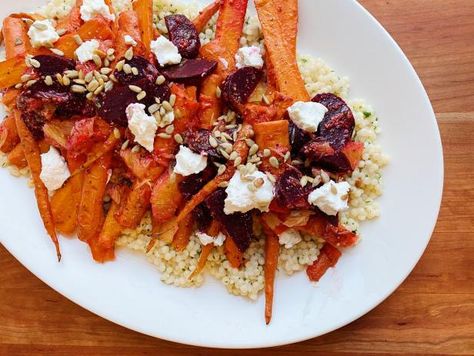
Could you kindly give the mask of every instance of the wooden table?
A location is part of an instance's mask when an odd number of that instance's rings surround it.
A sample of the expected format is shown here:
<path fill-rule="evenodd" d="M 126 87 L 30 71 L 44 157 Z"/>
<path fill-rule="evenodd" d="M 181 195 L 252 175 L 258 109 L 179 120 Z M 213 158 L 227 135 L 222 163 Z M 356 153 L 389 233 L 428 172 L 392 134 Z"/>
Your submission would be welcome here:
<path fill-rule="evenodd" d="M 436 229 L 428 249 L 411 275 L 395 293 L 374 310 L 348 326 L 329 334 L 306 342 L 270 350 L 269 353 L 287 354 L 312 353 L 415 353 L 474 354 L 474 0 L 360 0 L 394 36 L 416 68 L 430 95 L 440 126 L 444 147 L 446 170 L 445 188 L 442 209 Z M 223 351 L 200 349 L 146 337 L 103 320 L 69 301 L 42 283 L 17 262 L 4 248 L 0 246 L 0 354 L 12 355 L 41 353 L 56 354 L 178 354 L 193 353 L 218 355 Z M 249 354 L 261 355 L 262 351 L 248 351 Z"/>

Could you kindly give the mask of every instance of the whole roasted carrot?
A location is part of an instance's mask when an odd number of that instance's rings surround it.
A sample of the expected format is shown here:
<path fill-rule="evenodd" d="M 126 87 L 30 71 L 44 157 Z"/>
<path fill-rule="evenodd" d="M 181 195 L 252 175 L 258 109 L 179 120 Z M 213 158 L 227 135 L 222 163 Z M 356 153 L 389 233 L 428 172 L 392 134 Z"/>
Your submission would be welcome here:
<path fill-rule="evenodd" d="M 172 244 L 176 251 L 183 251 L 187 246 L 190 240 L 191 234 L 193 233 L 195 220 L 192 214 L 189 214 L 186 218 L 179 223 L 177 231 L 174 237 Z"/>
<path fill-rule="evenodd" d="M 216 0 L 200 11 L 198 15 L 193 21 L 193 23 L 196 28 L 198 32 L 202 32 L 207 24 L 211 19 L 219 10 L 221 6 L 222 1 L 220 0 Z"/>
<path fill-rule="evenodd" d="M 243 253 L 242 252 L 237 246 L 232 238 L 227 233 L 226 235 L 226 239 L 224 243 L 224 251 L 227 259 L 232 267 L 237 269 L 241 267 L 244 261 Z"/>
<path fill-rule="evenodd" d="M 130 192 L 119 210 L 115 215 L 115 217 L 121 226 L 125 228 L 135 228 L 140 222 L 150 206 L 151 184 L 148 180 L 136 180 L 133 184 Z"/>
<path fill-rule="evenodd" d="M 266 324 L 270 323 L 272 315 L 273 300 L 274 292 L 274 284 L 276 272 L 278 264 L 279 251 L 280 249 L 278 236 L 273 232 L 263 219 L 260 219 L 266 239 L 265 240 L 265 263 L 264 267 L 265 289 L 265 318 Z"/>
<path fill-rule="evenodd" d="M 3 34 L 5 46 L 6 56 L 7 59 L 13 58 L 19 56 L 24 56 L 28 53 L 31 48 L 29 37 L 28 38 L 26 25 L 21 18 L 8 17 L 3 20 Z"/>
<path fill-rule="evenodd" d="M 58 259 L 60 262 L 61 256 L 59 242 L 56 234 L 56 230 L 50 204 L 48 191 L 44 184 L 40 178 L 41 170 L 41 163 L 40 150 L 32 135 L 23 121 L 21 117 L 21 113 L 16 109 L 14 113 L 17 130 L 20 139 L 24 154 L 29 166 L 35 189 L 35 194 L 39 210 L 45 227 L 55 246 Z"/>

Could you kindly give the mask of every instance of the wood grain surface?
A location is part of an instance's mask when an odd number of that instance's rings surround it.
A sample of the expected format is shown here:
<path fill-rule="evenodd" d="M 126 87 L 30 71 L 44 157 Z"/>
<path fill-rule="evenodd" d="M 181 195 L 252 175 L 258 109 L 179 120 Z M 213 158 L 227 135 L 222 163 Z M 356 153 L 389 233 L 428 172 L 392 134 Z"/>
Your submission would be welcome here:
<path fill-rule="evenodd" d="M 444 197 L 438 224 L 428 249 L 410 276 L 397 291 L 377 308 L 348 326 L 327 335 L 301 343 L 268 350 L 228 351 L 229 354 L 311 354 L 368 353 L 474 354 L 474 29 L 474 0 L 359 0 L 363 5 L 371 11 L 395 38 L 414 65 L 428 91 L 438 119 L 444 146 L 446 173 Z M 17 262 L 4 248 L 0 246 L 0 355 L 20 355 L 49 354 L 62 355 L 94 354 L 108 355 L 185 354 L 220 355 L 224 351 L 196 348 L 150 338 L 117 326 L 94 315 L 69 301 L 42 283 Z"/>

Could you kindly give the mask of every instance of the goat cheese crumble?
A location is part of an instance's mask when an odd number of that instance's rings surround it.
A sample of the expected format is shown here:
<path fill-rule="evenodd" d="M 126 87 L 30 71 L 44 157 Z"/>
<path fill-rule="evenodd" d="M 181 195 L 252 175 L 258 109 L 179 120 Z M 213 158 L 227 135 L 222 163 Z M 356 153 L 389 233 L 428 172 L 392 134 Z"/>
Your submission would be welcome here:
<path fill-rule="evenodd" d="M 328 110 L 325 106 L 319 103 L 311 102 L 306 102 L 298 101 L 291 106 L 287 109 L 289 114 L 290 118 L 297 127 L 305 131 L 313 133 L 317 131 L 319 125 L 323 119 Z"/>
<path fill-rule="evenodd" d="M 170 41 L 164 36 L 160 36 L 155 40 L 151 42 L 150 47 L 152 51 L 156 57 L 159 63 L 162 67 L 166 65 L 178 64 L 181 62 L 182 58 L 178 51 L 178 48 Z"/>
<path fill-rule="evenodd" d="M 135 142 L 139 144 L 147 150 L 147 151 L 152 152 L 154 149 L 154 143 L 156 132 L 158 128 L 155 118 L 146 114 L 145 109 L 145 105 L 137 103 L 134 103 L 129 105 L 126 109 L 126 114 L 128 121 L 128 127 L 135 137 Z"/>
<path fill-rule="evenodd" d="M 343 211 L 348 209 L 348 195 L 350 188 L 350 183 L 345 182 L 336 183 L 332 180 L 327 183 L 311 192 L 308 198 L 309 203 L 318 207 L 322 211 L 328 215 L 337 215 L 338 212 Z"/>
<path fill-rule="evenodd" d="M 290 249 L 291 248 L 297 244 L 302 241 L 302 239 L 301 235 L 297 230 L 293 229 L 289 229 L 285 231 L 278 235 L 280 245 L 283 245 L 286 249 Z"/>
<path fill-rule="evenodd" d="M 104 17 L 109 20 L 114 21 L 115 17 L 110 11 L 109 7 L 105 4 L 104 0 L 84 0 L 82 5 L 80 8 L 80 12 L 82 20 L 88 21 L 94 18 L 95 16 L 100 15 Z"/>
<path fill-rule="evenodd" d="M 249 66 L 261 69 L 263 67 L 264 63 L 262 56 L 262 52 L 260 47 L 254 46 L 244 47 L 240 48 L 235 56 L 236 66 L 238 69 Z"/>
<path fill-rule="evenodd" d="M 41 154 L 41 161 L 42 169 L 40 174 L 40 178 L 46 187 L 50 191 L 54 191 L 62 187 L 64 183 L 70 176 L 70 172 L 67 165 L 65 159 L 61 155 L 58 150 L 51 146 L 48 152 Z"/>
<path fill-rule="evenodd" d="M 263 212 L 269 212 L 269 206 L 273 198 L 274 194 L 273 190 L 274 188 L 273 184 L 263 172 L 257 171 L 251 174 L 244 176 L 241 175 L 240 171 L 236 171 L 230 181 L 226 190 L 227 196 L 224 203 L 224 213 L 228 215 L 236 212 L 240 212 L 244 213 L 254 209 L 257 209 Z"/>
<path fill-rule="evenodd" d="M 221 232 L 215 237 L 213 237 L 205 233 L 199 232 L 197 232 L 196 235 L 200 241 L 203 246 L 207 245 L 212 244 L 217 247 L 222 246 L 226 238 L 226 236 Z"/>
<path fill-rule="evenodd" d="M 99 49 L 100 44 L 97 40 L 93 39 L 93 40 L 86 41 L 81 44 L 75 51 L 75 54 L 77 58 L 80 63 L 84 63 L 93 59 L 93 57 L 98 49 Z"/>
<path fill-rule="evenodd" d="M 181 145 L 179 151 L 176 155 L 176 164 L 174 168 L 174 172 L 183 176 L 187 176 L 198 173 L 202 171 L 206 168 L 207 164 L 207 156 L 195 153 L 185 146 Z"/>
<path fill-rule="evenodd" d="M 44 47 L 52 47 L 55 42 L 60 38 L 54 27 L 52 21 L 48 20 L 36 20 L 30 27 L 28 31 L 28 35 L 31 43 L 34 48 Z"/>

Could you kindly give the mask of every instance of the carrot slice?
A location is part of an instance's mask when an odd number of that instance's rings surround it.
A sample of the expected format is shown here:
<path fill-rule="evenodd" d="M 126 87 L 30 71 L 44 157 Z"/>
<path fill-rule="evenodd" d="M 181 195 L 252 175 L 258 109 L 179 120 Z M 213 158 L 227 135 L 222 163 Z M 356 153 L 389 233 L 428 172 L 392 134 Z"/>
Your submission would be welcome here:
<path fill-rule="evenodd" d="M 8 59 L 5 61 L 0 62 L 0 89 L 7 89 L 12 86 L 21 82 L 21 78 L 26 71 L 27 67 L 23 58 L 19 56 Z"/>
<path fill-rule="evenodd" d="M 205 266 L 207 262 L 208 257 L 212 251 L 214 247 L 214 245 L 213 244 L 209 244 L 202 247 L 201 253 L 195 269 L 190 275 L 187 279 L 191 279 L 195 276 L 201 273 Z M 212 220 L 210 227 L 208 229 L 207 233 L 209 236 L 216 237 L 219 233 L 220 229 L 220 225 L 217 220 Z"/>
<path fill-rule="evenodd" d="M 224 243 L 224 249 L 226 257 L 232 267 L 237 269 L 241 267 L 244 261 L 243 253 L 240 250 L 237 246 L 232 238 L 227 234 L 226 235 L 226 239 Z"/>
<path fill-rule="evenodd" d="M 159 177 L 154 186 L 151 197 L 151 203 L 153 219 L 155 224 L 162 224 L 174 216 L 179 207 L 182 203 L 183 200 L 182 195 L 179 189 L 179 183 L 183 180 L 182 176 L 171 173 L 167 171 L 163 175 Z"/>
<path fill-rule="evenodd" d="M 198 15 L 193 21 L 194 26 L 195 26 L 198 32 L 202 32 L 207 24 L 211 19 L 217 12 L 221 6 L 222 1 L 220 0 L 216 0 L 200 11 Z"/>
<path fill-rule="evenodd" d="M 9 164 L 13 165 L 20 169 L 24 168 L 28 166 L 23 149 L 23 145 L 20 143 L 11 150 L 7 156 L 7 161 L 8 159 Z"/>
<path fill-rule="evenodd" d="M 133 185 L 131 190 L 120 209 L 115 215 L 115 217 L 119 223 L 121 225 L 125 228 L 135 228 L 140 222 L 149 208 L 150 204 L 151 189 L 150 182 L 147 180 L 139 181 L 141 180 L 136 180 Z"/>
<path fill-rule="evenodd" d="M 138 44 L 133 48 L 135 55 L 146 56 L 147 51 L 142 41 L 139 18 L 136 12 L 132 10 L 128 10 L 120 13 L 117 20 L 118 32 L 115 41 L 116 59 L 120 61 L 130 46 L 131 45 L 126 44 L 125 41 L 124 36 L 127 35 L 131 36 Z"/>
<path fill-rule="evenodd" d="M 265 320 L 267 325 L 270 323 L 272 315 L 274 288 L 275 277 L 278 264 L 278 260 L 280 248 L 278 236 L 273 232 L 263 219 L 261 219 L 261 223 L 266 237 L 265 244 L 265 263 L 264 267 L 265 285 Z"/>
<path fill-rule="evenodd" d="M 15 110 L 14 113 L 17 131 L 21 141 L 22 148 L 30 169 L 35 189 L 35 195 L 37 200 L 37 204 L 45 227 L 55 246 L 58 260 L 59 262 L 61 258 L 59 243 L 56 233 L 56 230 L 50 204 L 48 191 L 40 178 L 41 170 L 41 165 L 40 150 L 32 135 L 23 121 L 19 111 Z"/>
<path fill-rule="evenodd" d="M 108 178 L 108 173 L 111 163 L 112 154 L 109 153 L 98 160 L 90 167 L 85 170 L 84 174 L 84 178 L 78 214 L 78 235 L 79 239 L 86 242 L 92 240 L 100 231 L 104 220 L 103 205 L 103 199 L 105 194 L 105 190 Z"/>
<path fill-rule="evenodd" d="M 3 22 L 3 31 L 2 29 L 5 44 L 6 58 L 8 59 L 13 58 L 19 56 L 25 56 L 29 51 L 31 49 L 30 40 L 27 34 L 27 28 L 25 23 L 22 19 L 18 18 L 10 17 L 6 17 Z"/>
<path fill-rule="evenodd" d="M 307 275 L 311 281 L 319 281 L 329 268 L 334 267 L 338 261 L 341 255 L 340 251 L 329 243 L 326 243 L 321 250 L 317 260 L 313 262 L 313 264 L 307 267 Z"/>
<path fill-rule="evenodd" d="M 15 119 L 13 115 L 8 115 L 0 125 L 0 151 L 7 153 L 14 149 L 15 146 L 19 143 L 19 139 L 16 128 Z"/>
<path fill-rule="evenodd" d="M 176 251 L 183 251 L 187 246 L 190 240 L 191 234 L 193 233 L 195 220 L 192 214 L 189 214 L 186 218 L 181 221 L 178 226 L 178 229 L 174 238 L 172 244 Z"/>
<path fill-rule="evenodd" d="M 281 23 L 282 13 L 287 10 L 281 3 L 275 0 L 255 0 L 255 4 L 262 27 L 266 46 L 270 59 L 271 65 L 274 69 L 275 82 L 279 91 L 286 95 L 290 96 L 296 100 L 309 101 L 309 96 L 307 92 L 296 62 L 296 54 L 288 45 L 288 33 L 285 32 L 288 28 L 285 21 L 283 25 Z M 297 13 L 293 13 L 292 17 L 297 16 Z"/>
<path fill-rule="evenodd" d="M 138 21 L 141 34 L 141 39 L 144 45 L 148 52 L 150 51 L 150 44 L 154 37 L 153 11 L 153 0 L 137 0 L 133 2 L 133 7 L 138 17 Z"/>

